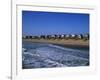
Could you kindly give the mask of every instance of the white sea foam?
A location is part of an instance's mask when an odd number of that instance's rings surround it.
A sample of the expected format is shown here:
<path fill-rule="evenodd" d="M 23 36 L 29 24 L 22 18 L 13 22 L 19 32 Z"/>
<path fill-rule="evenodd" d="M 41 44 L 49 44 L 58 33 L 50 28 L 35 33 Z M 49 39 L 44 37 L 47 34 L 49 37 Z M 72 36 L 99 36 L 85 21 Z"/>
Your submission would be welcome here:
<path fill-rule="evenodd" d="M 76 53 L 78 54 L 85 53 L 80 50 L 76 50 L 68 48 L 65 48 L 63 47 L 50 44 L 45 44 L 47 45 L 40 44 L 42 45 L 35 48 L 31 49 L 33 48 L 27 50 L 26 48 L 22 48 L 23 56 L 22 55 L 23 59 L 23 63 L 24 67 L 27 67 L 32 68 L 30 67 L 35 68 L 41 67 L 39 68 L 44 67 L 56 67 L 71 66 L 82 66 L 86 65 L 89 61 L 89 59 L 87 58 L 82 57 L 75 55 L 72 54 Z M 37 44 L 33 45 L 35 47 L 36 45 Z"/>
<path fill-rule="evenodd" d="M 69 51 L 74 51 L 81 52 L 85 52 L 77 49 L 65 48 L 57 45 L 51 44 L 48 45 L 52 47 L 53 47 L 64 50 Z"/>

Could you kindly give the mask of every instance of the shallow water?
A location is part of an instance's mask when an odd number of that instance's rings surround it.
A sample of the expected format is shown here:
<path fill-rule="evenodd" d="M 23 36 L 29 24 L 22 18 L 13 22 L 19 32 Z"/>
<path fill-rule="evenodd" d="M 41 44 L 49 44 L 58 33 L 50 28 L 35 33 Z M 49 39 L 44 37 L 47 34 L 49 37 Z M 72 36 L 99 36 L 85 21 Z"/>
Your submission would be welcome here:
<path fill-rule="evenodd" d="M 87 50 L 83 49 L 85 50 L 81 49 L 76 49 L 76 48 L 74 49 L 70 47 L 70 48 L 62 46 L 55 45 L 51 44 L 37 43 L 27 42 L 23 42 L 22 47 L 23 45 L 22 52 L 22 67 L 23 69 L 38 68 L 45 68 L 60 67 L 74 67 L 78 66 L 76 67 L 83 66 L 89 66 L 89 50 L 85 49 Z"/>

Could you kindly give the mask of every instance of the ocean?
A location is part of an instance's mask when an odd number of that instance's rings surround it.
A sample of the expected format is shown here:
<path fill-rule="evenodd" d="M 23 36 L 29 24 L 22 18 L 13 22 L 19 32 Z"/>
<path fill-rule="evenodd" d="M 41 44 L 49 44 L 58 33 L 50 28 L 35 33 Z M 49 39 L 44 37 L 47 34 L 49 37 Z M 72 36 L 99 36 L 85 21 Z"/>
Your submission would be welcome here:
<path fill-rule="evenodd" d="M 62 67 L 78 67 L 85 66 L 89 66 L 89 49 L 74 48 L 62 46 L 54 44 L 43 43 L 39 43 L 27 42 L 23 41 L 22 44 L 22 68 L 25 69 L 43 68 L 47 68 Z"/>

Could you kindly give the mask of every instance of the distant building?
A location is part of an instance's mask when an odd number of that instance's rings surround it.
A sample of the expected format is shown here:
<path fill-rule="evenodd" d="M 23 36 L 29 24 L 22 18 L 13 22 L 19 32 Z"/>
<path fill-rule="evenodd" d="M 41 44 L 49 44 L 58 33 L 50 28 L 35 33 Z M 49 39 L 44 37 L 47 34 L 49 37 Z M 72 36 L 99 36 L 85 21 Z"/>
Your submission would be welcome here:
<path fill-rule="evenodd" d="M 45 35 L 41 35 L 40 37 L 41 39 L 45 39 L 47 37 Z"/>
<path fill-rule="evenodd" d="M 29 39 L 29 36 L 26 36 L 26 39 Z"/>
<path fill-rule="evenodd" d="M 70 34 L 65 34 L 65 39 L 68 39 L 72 36 Z"/>
<path fill-rule="evenodd" d="M 89 39 L 89 34 L 85 34 L 83 35 L 84 39 Z"/>
<path fill-rule="evenodd" d="M 61 39 L 61 35 L 58 35 L 58 39 Z"/>
<path fill-rule="evenodd" d="M 61 36 L 61 39 L 64 39 L 65 37 L 65 35 L 63 33 Z"/>
<path fill-rule="evenodd" d="M 82 34 L 78 34 L 77 37 L 78 39 L 82 39 L 83 37 L 83 35 Z"/>
<path fill-rule="evenodd" d="M 22 36 L 22 39 L 25 39 L 26 37 L 27 36 Z"/>
<path fill-rule="evenodd" d="M 55 39 L 55 35 L 51 35 L 51 38 Z"/>
<path fill-rule="evenodd" d="M 46 35 L 46 39 L 51 39 L 51 35 Z"/>
<path fill-rule="evenodd" d="M 58 35 L 55 34 L 55 39 L 58 39 Z"/>
<path fill-rule="evenodd" d="M 75 34 L 71 34 L 71 38 L 74 39 L 78 36 Z"/>
<path fill-rule="evenodd" d="M 56 35 L 58 34 L 55 34 L 51 35 L 46 35 L 32 36 L 28 35 L 30 36 L 22 36 L 22 39 L 81 39 L 88 40 L 89 38 L 89 34 L 83 34 L 85 35 L 79 34 L 64 34 Z"/>
<path fill-rule="evenodd" d="M 32 39 L 37 39 L 37 36 L 32 36 Z"/>

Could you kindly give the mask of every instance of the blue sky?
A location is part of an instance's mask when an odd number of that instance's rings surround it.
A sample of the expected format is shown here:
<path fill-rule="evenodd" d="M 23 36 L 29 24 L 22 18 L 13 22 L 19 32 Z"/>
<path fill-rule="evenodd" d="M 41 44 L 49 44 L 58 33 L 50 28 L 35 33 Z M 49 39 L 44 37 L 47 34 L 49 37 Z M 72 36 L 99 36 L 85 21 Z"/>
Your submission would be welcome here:
<path fill-rule="evenodd" d="M 40 35 L 55 34 L 74 34 L 74 33 L 78 34 L 83 33 L 81 34 L 88 33 L 89 33 L 89 14 L 71 13 L 64 13 L 58 12 L 60 13 L 56 12 L 44 12 L 28 11 L 22 11 L 22 34 L 25 35 Z"/>

